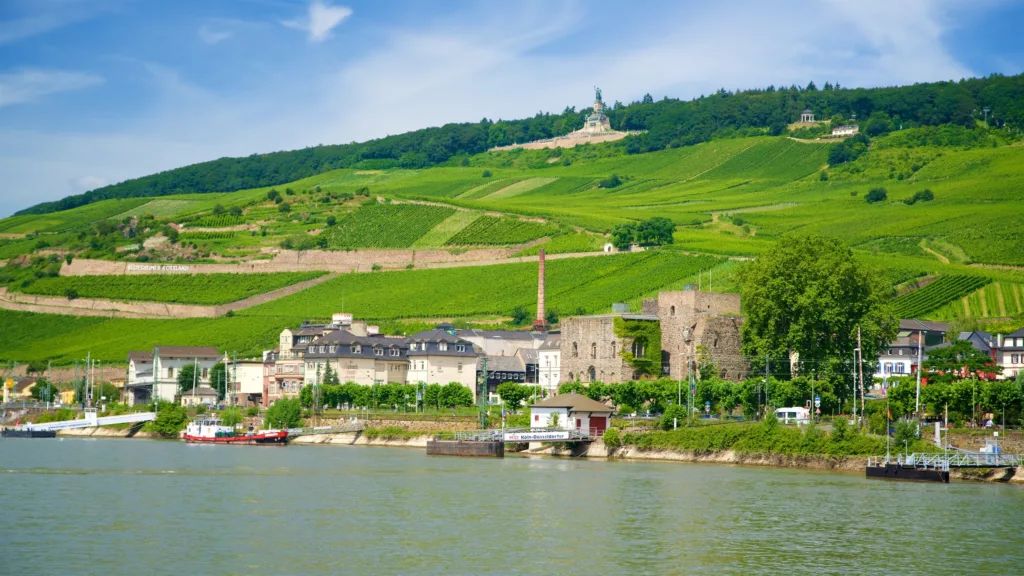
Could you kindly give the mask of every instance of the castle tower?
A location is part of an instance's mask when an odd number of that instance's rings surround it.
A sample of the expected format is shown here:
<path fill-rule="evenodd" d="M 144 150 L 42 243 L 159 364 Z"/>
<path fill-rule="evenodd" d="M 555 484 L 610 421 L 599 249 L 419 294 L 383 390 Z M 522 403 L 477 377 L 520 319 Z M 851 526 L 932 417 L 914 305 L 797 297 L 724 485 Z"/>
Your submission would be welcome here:
<path fill-rule="evenodd" d="M 545 252 L 542 247 L 539 252 L 538 269 L 538 292 L 537 315 L 533 325 L 534 330 L 541 332 L 546 331 L 547 327 L 546 323 L 545 304 Z"/>

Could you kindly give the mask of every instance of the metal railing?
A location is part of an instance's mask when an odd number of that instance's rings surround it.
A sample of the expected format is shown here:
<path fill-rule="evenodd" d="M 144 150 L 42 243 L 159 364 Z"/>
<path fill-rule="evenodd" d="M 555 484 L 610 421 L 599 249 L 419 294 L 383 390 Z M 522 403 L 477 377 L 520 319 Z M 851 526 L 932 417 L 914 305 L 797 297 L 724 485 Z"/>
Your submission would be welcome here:
<path fill-rule="evenodd" d="M 293 428 L 287 429 L 289 437 L 294 437 L 308 435 L 331 434 L 335 434 L 357 432 L 365 430 L 365 425 L 361 422 L 353 420 L 344 424 L 336 426 L 324 426 L 297 428 Z"/>
<path fill-rule="evenodd" d="M 496 429 L 449 432 L 443 432 L 435 435 L 435 440 L 485 442 L 502 442 L 515 443 L 538 442 L 573 442 L 588 441 L 600 435 L 596 429 L 576 428 L 572 429 L 556 428 L 506 428 L 504 429 Z"/>
<path fill-rule="evenodd" d="M 901 454 L 890 457 L 869 457 L 867 466 L 879 466 L 885 463 L 897 463 L 904 466 L 912 466 L 918 468 L 934 469 L 947 471 L 951 468 L 992 468 L 1017 467 L 1024 464 L 1024 456 L 1011 454 L 960 452 L 955 451 L 943 453 L 914 453 L 905 456 Z"/>

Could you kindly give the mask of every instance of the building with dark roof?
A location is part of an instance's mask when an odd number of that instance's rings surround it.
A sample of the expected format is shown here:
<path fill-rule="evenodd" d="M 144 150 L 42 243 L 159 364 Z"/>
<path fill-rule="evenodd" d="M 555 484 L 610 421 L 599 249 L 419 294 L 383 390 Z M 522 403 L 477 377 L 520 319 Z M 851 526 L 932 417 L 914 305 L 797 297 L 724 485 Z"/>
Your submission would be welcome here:
<path fill-rule="evenodd" d="M 454 327 L 449 324 L 439 324 L 435 329 L 419 332 L 408 337 L 408 350 L 407 355 L 409 362 L 408 383 L 436 383 L 443 384 L 457 382 L 473 390 L 475 399 L 477 392 L 476 379 L 479 351 L 474 348 L 472 343 L 456 334 Z"/>
<path fill-rule="evenodd" d="M 582 395 L 573 393 L 567 394 L 555 395 L 540 401 L 531 406 L 531 428 L 551 428 L 590 431 L 592 437 L 600 437 L 608 426 L 613 409 L 606 405 Z"/>
<path fill-rule="evenodd" d="M 155 346 L 152 351 L 130 351 L 127 357 L 128 365 L 128 376 L 124 386 L 125 397 L 129 405 L 140 403 L 149 403 L 155 398 L 160 400 L 174 402 L 178 395 L 178 377 L 184 367 L 193 366 L 197 369 L 195 379 L 198 384 L 210 385 L 210 371 L 216 363 L 226 360 L 215 347 L 193 346 Z"/>
<path fill-rule="evenodd" d="M 406 339 L 380 336 L 359 336 L 348 331 L 339 329 L 318 337 L 309 344 L 304 354 L 305 368 L 305 384 L 323 382 L 328 366 L 341 383 L 353 382 L 364 385 L 395 383 L 406 383 L 409 361 L 407 356 L 408 346 Z"/>
<path fill-rule="evenodd" d="M 506 382 L 510 382 L 518 384 L 525 384 L 526 378 L 526 368 L 524 362 L 518 356 L 484 356 L 477 369 L 477 379 L 481 380 L 484 363 L 486 359 L 488 403 L 499 403 L 497 392 L 498 386 Z"/>

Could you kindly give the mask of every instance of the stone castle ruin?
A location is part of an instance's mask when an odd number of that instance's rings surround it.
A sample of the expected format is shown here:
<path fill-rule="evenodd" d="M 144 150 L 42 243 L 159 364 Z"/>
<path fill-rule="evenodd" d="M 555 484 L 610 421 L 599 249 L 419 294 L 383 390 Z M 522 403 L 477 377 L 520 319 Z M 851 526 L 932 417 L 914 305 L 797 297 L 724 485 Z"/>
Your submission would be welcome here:
<path fill-rule="evenodd" d="M 669 377 L 673 379 L 685 379 L 698 370 L 700 362 L 712 364 L 716 373 L 722 378 L 737 381 L 746 378 L 750 369 L 740 349 L 742 320 L 739 295 L 686 290 L 662 292 L 655 298 L 644 300 L 641 314 L 632 314 L 622 309 L 610 314 L 564 318 L 561 325 L 561 381 L 575 380 L 586 383 L 594 381 L 612 383 L 648 377 Z M 650 356 L 645 349 L 647 343 L 616 333 L 616 319 L 623 322 L 656 324 L 660 331 L 661 358 L 660 371 L 654 374 L 642 374 L 626 358 L 622 351 L 628 351 L 632 357 Z"/>

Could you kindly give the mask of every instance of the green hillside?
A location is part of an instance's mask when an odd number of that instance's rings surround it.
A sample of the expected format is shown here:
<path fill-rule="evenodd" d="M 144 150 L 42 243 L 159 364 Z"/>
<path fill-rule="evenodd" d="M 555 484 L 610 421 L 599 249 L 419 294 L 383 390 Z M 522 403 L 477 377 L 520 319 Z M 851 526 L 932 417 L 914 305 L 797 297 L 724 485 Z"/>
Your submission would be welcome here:
<path fill-rule="evenodd" d="M 197 300 L 198 278 L 179 277 L 165 283 L 150 280 L 57 278 L 62 262 L 78 259 L 181 263 L 245 263 L 273 258 L 279 250 L 410 250 L 457 254 L 480 248 L 505 248 L 488 254 L 535 256 L 543 246 L 549 254 L 600 252 L 614 226 L 663 216 L 676 224 L 674 243 L 644 253 L 551 260 L 548 269 L 548 306 L 562 314 L 605 311 L 617 300 L 638 306 L 643 297 L 699 281 L 717 291 L 735 290 L 735 270 L 787 233 L 819 233 L 841 238 L 905 294 L 894 302 L 901 314 L 941 320 L 1024 323 L 1024 149 L 1014 131 L 950 126 L 904 129 L 877 136 L 851 156 L 837 159 L 850 145 L 778 136 L 730 137 L 634 155 L 616 145 L 480 153 L 426 169 L 393 168 L 332 170 L 282 185 L 227 192 L 106 200 L 70 210 L 0 219 L 0 283 L 17 292 L 51 294 L 177 302 L 221 302 L 281 286 L 294 281 L 266 282 L 249 275 L 208 286 L 212 299 Z M 207 344 L 248 353 L 271 346 L 282 327 L 345 310 L 401 333 L 412 323 L 450 317 L 499 322 L 535 304 L 536 264 L 530 262 L 451 268 L 396 270 L 346 275 L 226 318 L 197 320 L 142 320 L 59 317 L 41 314 L 1 311 L 0 359 L 65 361 L 90 351 L 107 361 L 119 361 L 128 349 L 158 344 Z"/>

